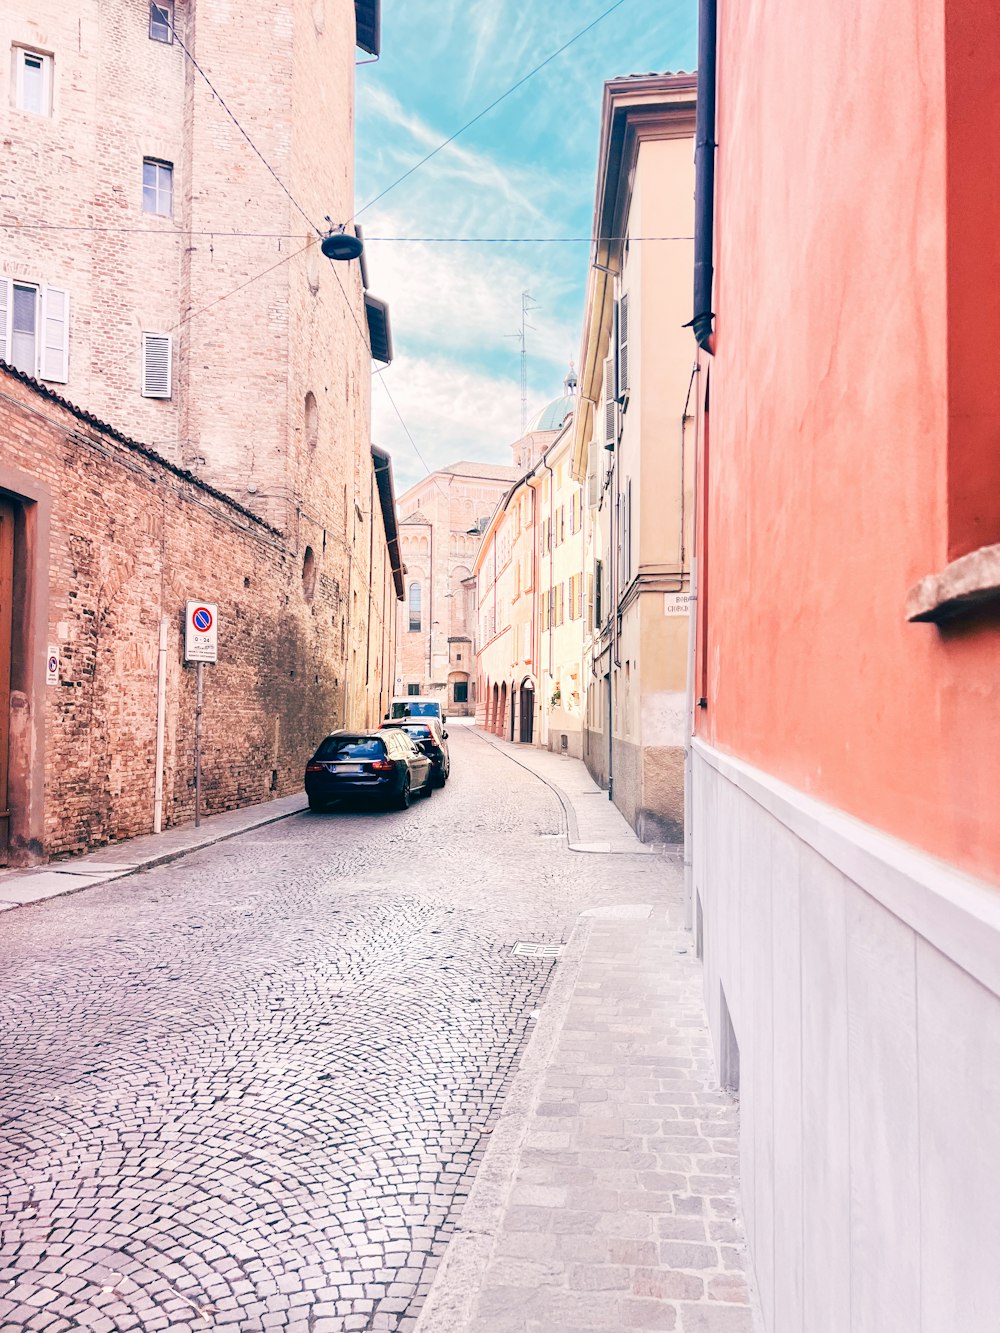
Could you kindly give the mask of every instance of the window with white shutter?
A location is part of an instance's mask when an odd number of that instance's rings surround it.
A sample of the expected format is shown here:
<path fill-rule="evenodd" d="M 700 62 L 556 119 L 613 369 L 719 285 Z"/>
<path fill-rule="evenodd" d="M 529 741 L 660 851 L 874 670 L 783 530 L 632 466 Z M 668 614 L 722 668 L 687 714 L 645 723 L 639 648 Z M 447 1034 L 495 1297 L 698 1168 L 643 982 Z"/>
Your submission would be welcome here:
<path fill-rule="evenodd" d="M 588 506 L 592 508 L 596 507 L 600 501 L 602 478 L 602 452 L 598 441 L 591 441 L 588 446 L 587 501 Z"/>
<path fill-rule="evenodd" d="M 150 398 L 169 399 L 172 395 L 172 340 L 170 335 L 147 333 L 143 333 L 143 342 L 142 396 Z"/>
<path fill-rule="evenodd" d="M 10 327 L 11 302 L 10 295 L 11 284 L 8 279 L 0 277 L 0 360 L 10 364 Z"/>
<path fill-rule="evenodd" d="M 619 396 L 626 396 L 630 387 L 629 378 L 628 344 L 629 338 L 629 294 L 623 294 L 619 303 L 618 329 L 619 333 L 618 360 L 618 388 Z"/>
<path fill-rule="evenodd" d="M 59 288 L 0 277 L 0 359 L 31 377 L 62 383 L 68 381 L 69 293 Z"/>
<path fill-rule="evenodd" d="M 615 449 L 616 439 L 616 423 L 617 409 L 615 389 L 615 359 L 613 355 L 606 358 L 604 362 L 604 448 L 611 450 Z"/>
<path fill-rule="evenodd" d="M 10 327 L 10 364 L 23 373 L 34 378 L 38 373 L 38 318 L 39 290 L 37 285 L 13 282 L 12 289 Z"/>
<path fill-rule="evenodd" d="M 65 384 L 68 380 L 69 326 L 69 292 L 49 285 L 42 288 L 42 304 L 40 362 L 40 379 Z"/>

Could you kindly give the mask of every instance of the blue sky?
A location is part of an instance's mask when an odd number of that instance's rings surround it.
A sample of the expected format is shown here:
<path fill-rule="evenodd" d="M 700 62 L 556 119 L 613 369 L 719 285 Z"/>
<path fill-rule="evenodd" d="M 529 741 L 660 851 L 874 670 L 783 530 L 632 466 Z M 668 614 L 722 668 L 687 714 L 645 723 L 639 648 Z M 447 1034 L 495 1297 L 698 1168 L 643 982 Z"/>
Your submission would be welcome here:
<path fill-rule="evenodd" d="M 520 426 L 519 348 L 512 337 L 520 322 L 520 292 L 527 287 L 538 304 L 529 338 L 529 412 L 558 395 L 570 359 L 578 355 L 589 255 L 589 245 L 433 245 L 374 239 L 379 237 L 590 236 L 603 81 L 619 74 L 694 68 L 697 0 L 626 0 L 622 5 L 464 135 L 358 218 L 365 227 L 371 290 L 390 303 L 396 360 L 383 375 L 424 457 L 432 469 L 466 457 L 506 463 Z M 607 8 L 611 0 L 572 0 L 540 5 L 493 0 L 383 0 L 382 60 L 357 69 L 357 204 L 358 208 Z M 372 391 L 374 440 L 392 451 L 399 494 L 425 474 L 376 378 Z"/>

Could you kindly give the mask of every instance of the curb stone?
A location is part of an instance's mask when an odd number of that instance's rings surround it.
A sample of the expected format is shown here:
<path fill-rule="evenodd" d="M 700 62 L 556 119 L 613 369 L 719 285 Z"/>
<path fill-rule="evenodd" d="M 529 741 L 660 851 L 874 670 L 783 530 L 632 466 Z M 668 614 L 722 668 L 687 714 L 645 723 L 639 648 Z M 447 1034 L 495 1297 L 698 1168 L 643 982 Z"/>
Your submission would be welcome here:
<path fill-rule="evenodd" d="M 170 863 L 192 853 L 305 812 L 307 807 L 301 793 L 257 806 L 241 807 L 244 811 L 260 810 L 260 814 L 237 827 L 228 826 L 211 830 L 212 820 L 234 819 L 240 810 L 227 811 L 205 818 L 196 839 L 128 861 L 130 841 L 112 844 L 91 853 L 62 862 L 50 862 L 44 866 L 0 876 L 0 912 L 19 907 L 27 907 L 68 895 Z M 181 833 L 186 826 L 182 825 L 165 831 L 165 836 Z M 45 890 L 31 895 L 32 880 L 39 881 L 38 889 L 45 885 Z M 65 887 L 52 887 L 55 877 L 65 877 Z M 295 801 L 294 808 L 274 808 Z M 109 854 L 116 857 L 113 863 L 103 861 Z M 26 896 L 20 899 L 12 896 L 22 890 Z M 139 835 L 150 838 L 164 835 Z M 101 873 L 106 863 L 108 873 Z M 194 834 L 192 823 L 189 831 Z"/>
<path fill-rule="evenodd" d="M 579 917 L 557 965 L 535 1030 L 523 1054 L 469 1195 L 419 1317 L 414 1333 L 459 1333 L 467 1326 L 501 1228 L 510 1194 L 515 1186 L 517 1165 L 550 1058 L 560 1036 L 592 930 L 592 920 Z"/>

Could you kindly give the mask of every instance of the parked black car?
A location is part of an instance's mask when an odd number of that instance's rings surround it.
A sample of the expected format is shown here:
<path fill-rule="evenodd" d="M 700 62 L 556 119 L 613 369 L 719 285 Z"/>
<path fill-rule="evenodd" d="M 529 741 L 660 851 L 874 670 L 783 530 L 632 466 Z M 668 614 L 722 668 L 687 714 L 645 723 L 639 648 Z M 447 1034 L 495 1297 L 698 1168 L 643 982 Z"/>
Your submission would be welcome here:
<path fill-rule="evenodd" d="M 450 773 L 450 756 L 447 742 L 448 733 L 439 720 L 431 717 L 392 720 L 383 724 L 383 730 L 398 729 L 406 733 L 414 742 L 431 760 L 434 767 L 434 785 L 444 787 Z"/>
<path fill-rule="evenodd" d="M 333 801 L 342 800 L 395 805 L 402 810 L 409 806 L 412 794 L 420 792 L 430 796 L 434 785 L 433 765 L 429 757 L 419 749 L 407 735 L 399 730 L 353 731 L 341 730 L 326 736 L 305 768 L 305 787 L 310 808 L 314 812 L 327 808 Z"/>

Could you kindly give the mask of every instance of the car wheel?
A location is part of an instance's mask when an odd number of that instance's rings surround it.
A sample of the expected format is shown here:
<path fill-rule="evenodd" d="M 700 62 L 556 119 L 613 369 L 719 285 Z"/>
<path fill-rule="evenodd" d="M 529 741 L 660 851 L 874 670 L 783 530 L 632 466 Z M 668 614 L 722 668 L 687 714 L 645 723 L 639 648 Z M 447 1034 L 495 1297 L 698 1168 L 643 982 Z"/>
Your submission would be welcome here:
<path fill-rule="evenodd" d="M 328 808 L 326 803 L 314 797 L 308 797 L 308 805 L 311 812 L 317 813 L 325 811 Z"/>
<path fill-rule="evenodd" d="M 396 800 L 397 809 L 404 810 L 410 807 L 411 801 L 411 780 L 408 772 L 404 778 L 403 784 L 400 792 Z"/>

